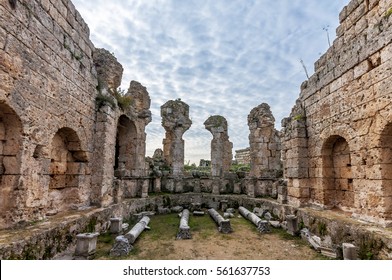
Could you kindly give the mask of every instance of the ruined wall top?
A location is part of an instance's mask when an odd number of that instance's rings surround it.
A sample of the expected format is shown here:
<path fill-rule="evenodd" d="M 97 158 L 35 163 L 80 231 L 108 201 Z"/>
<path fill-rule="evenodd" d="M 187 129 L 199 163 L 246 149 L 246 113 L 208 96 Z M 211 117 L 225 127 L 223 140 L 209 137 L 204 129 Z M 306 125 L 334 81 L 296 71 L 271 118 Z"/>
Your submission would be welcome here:
<path fill-rule="evenodd" d="M 254 129 L 266 127 L 274 127 L 275 121 L 275 119 L 271 111 L 270 107 L 267 103 L 263 103 L 251 110 L 250 114 L 248 116 L 248 124 L 251 130 Z"/>
<path fill-rule="evenodd" d="M 216 133 L 226 133 L 227 135 L 228 127 L 227 121 L 223 116 L 217 115 L 213 115 L 215 116 L 211 116 L 204 122 L 205 128 L 213 134 Z"/>
<path fill-rule="evenodd" d="M 99 85 L 101 89 L 102 88 L 107 89 L 113 94 L 116 89 L 121 85 L 121 83 L 123 72 L 123 68 L 121 64 L 117 60 L 115 56 L 108 51 L 100 48 L 96 48 L 93 53 L 94 64 L 97 72 Z"/>
<path fill-rule="evenodd" d="M 178 99 L 176 100 L 171 100 L 167 102 L 161 106 L 162 126 L 167 130 L 173 130 L 177 128 L 181 128 L 184 132 L 189 129 L 192 123 L 189 117 L 189 105 Z"/>
<path fill-rule="evenodd" d="M 134 100 L 133 105 L 137 111 L 141 111 L 146 110 L 150 108 L 151 100 L 149 96 L 149 94 L 146 88 L 140 83 L 136 81 L 131 81 L 127 94 L 129 94 L 133 99 Z"/>

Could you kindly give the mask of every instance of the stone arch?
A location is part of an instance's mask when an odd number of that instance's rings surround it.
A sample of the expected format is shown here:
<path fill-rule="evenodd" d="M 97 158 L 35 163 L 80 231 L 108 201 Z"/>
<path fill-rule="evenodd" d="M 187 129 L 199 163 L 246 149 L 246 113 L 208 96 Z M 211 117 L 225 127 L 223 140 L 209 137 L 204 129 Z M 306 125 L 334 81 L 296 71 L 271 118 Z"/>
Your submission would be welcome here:
<path fill-rule="evenodd" d="M 332 135 L 325 141 L 321 151 L 322 161 L 322 171 L 323 187 L 324 199 L 323 204 L 329 208 L 337 208 L 342 210 L 349 211 L 354 207 L 354 197 L 353 182 L 352 167 L 350 147 L 346 139 L 338 135 Z"/>
<path fill-rule="evenodd" d="M 17 187 L 20 175 L 22 143 L 22 124 L 20 118 L 12 108 L 5 103 L 1 103 L 0 106 L 0 213 L 5 213 L 15 206 L 13 202 L 15 201 L 15 191 Z"/>
<path fill-rule="evenodd" d="M 392 121 L 385 126 L 383 131 L 381 132 L 379 145 L 380 153 L 380 168 L 381 172 L 382 188 L 384 199 L 384 209 L 387 220 L 392 220 Z"/>
<path fill-rule="evenodd" d="M 50 173 L 49 193 L 48 210 L 54 212 L 63 211 L 81 203 L 79 190 L 80 184 L 81 176 L 86 174 L 88 160 L 86 151 L 83 150 L 81 146 L 81 142 L 76 132 L 70 128 L 60 128 L 52 139 L 50 149 Z"/>
<path fill-rule="evenodd" d="M 136 169 L 137 158 L 137 129 L 135 124 L 126 115 L 121 115 L 118 121 L 116 139 L 114 168 L 116 177 L 121 177 L 128 176 L 132 175 L 132 171 Z"/>

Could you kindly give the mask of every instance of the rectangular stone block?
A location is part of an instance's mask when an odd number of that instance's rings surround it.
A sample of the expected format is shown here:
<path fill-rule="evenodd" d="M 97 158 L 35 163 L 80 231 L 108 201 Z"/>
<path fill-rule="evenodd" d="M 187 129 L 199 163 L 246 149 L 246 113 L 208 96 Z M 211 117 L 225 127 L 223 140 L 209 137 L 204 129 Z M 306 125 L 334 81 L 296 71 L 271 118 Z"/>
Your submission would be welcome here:
<path fill-rule="evenodd" d="M 4 174 L 7 175 L 13 175 L 20 174 L 18 159 L 14 156 L 4 156 L 3 158 Z"/>
<path fill-rule="evenodd" d="M 66 183 L 65 181 L 65 186 L 68 187 L 79 187 L 80 183 L 81 176 L 82 177 L 84 176 L 80 175 L 71 175 L 67 174 L 65 177 Z"/>
<path fill-rule="evenodd" d="M 65 188 L 66 184 L 66 175 L 56 175 L 51 178 L 49 188 L 52 189 L 58 189 Z"/>
<path fill-rule="evenodd" d="M 65 174 L 67 171 L 67 164 L 66 162 L 62 162 L 54 161 L 55 162 L 51 162 L 50 167 L 50 173 L 53 174 L 59 175 L 61 174 Z"/>
<path fill-rule="evenodd" d="M 99 235 L 99 233 L 81 233 L 83 234 L 78 234 L 76 237 L 77 239 L 75 251 L 75 256 L 89 257 L 89 256 L 93 255 L 96 251 L 97 238 Z"/>
<path fill-rule="evenodd" d="M 287 194 L 288 196 L 298 198 L 305 198 L 309 197 L 309 188 L 307 187 L 295 188 L 297 187 L 288 187 Z"/>

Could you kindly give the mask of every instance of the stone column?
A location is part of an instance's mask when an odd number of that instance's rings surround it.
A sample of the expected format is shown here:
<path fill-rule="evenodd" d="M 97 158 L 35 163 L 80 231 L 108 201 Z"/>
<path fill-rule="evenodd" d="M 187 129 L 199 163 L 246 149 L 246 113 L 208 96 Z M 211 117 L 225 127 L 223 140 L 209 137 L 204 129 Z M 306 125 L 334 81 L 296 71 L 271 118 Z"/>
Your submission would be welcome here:
<path fill-rule="evenodd" d="M 184 141 L 182 138 L 183 134 L 189 129 L 192 123 L 189 117 L 189 106 L 185 103 L 178 99 L 174 101 L 173 100 L 166 102 L 161 108 L 162 125 L 165 129 L 166 133 L 166 137 L 163 141 L 163 146 L 164 158 L 169 166 L 171 167 L 171 171 L 172 175 L 178 177 L 183 175 L 184 167 Z"/>
<path fill-rule="evenodd" d="M 212 133 L 213 137 L 211 144 L 211 172 L 212 176 L 223 177 L 224 173 L 229 171 L 231 165 L 232 157 L 233 157 L 232 152 L 233 144 L 229 141 L 228 130 L 228 125 L 226 120 L 224 117 L 217 115 L 208 118 L 204 123 L 206 129 Z"/>
<path fill-rule="evenodd" d="M 252 177 L 277 177 L 282 170 L 280 158 L 281 153 L 280 142 L 280 134 L 274 127 L 275 119 L 271 112 L 269 104 L 263 103 L 253 109 L 248 116 L 248 124 L 250 131 L 249 139 L 250 147 L 251 170 L 249 175 Z"/>
<path fill-rule="evenodd" d="M 146 149 L 146 137 L 145 128 L 152 120 L 150 108 L 151 101 L 147 89 L 143 85 L 136 81 L 131 81 L 129 88 L 126 94 L 131 97 L 132 103 L 132 112 L 131 113 L 137 116 L 135 124 L 137 132 L 135 139 L 131 140 L 135 142 L 136 147 L 135 150 L 135 154 L 133 157 L 134 164 L 131 170 L 131 176 L 146 176 L 146 165 L 145 161 Z"/>

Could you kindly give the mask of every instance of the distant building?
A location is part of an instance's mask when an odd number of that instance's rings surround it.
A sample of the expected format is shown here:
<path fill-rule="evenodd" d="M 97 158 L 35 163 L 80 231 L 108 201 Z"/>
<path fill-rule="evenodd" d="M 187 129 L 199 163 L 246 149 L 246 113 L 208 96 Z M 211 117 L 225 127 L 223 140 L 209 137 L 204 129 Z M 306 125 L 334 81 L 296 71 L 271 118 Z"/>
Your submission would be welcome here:
<path fill-rule="evenodd" d="M 199 165 L 199 167 L 209 167 L 211 166 L 211 162 L 212 161 L 208 160 L 201 159 Z"/>
<path fill-rule="evenodd" d="M 248 148 L 237 150 L 235 152 L 235 159 L 237 163 L 238 164 L 250 164 L 250 149 L 248 146 Z"/>

